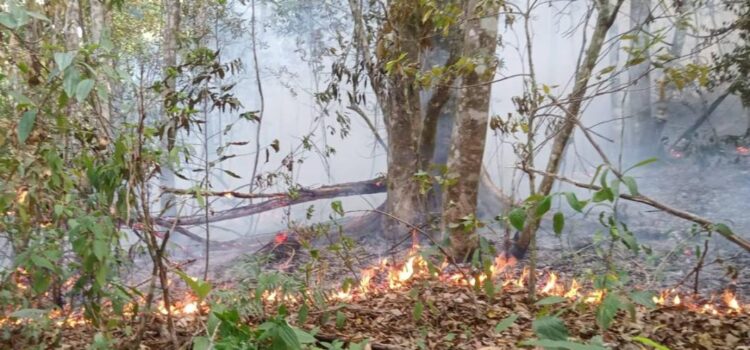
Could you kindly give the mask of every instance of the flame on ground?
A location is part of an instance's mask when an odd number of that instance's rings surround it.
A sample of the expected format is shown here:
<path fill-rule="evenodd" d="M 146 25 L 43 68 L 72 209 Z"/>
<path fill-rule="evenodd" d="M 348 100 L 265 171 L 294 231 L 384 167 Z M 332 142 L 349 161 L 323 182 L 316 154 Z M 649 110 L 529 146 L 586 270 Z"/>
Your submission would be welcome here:
<path fill-rule="evenodd" d="M 504 289 L 523 288 L 527 286 L 530 272 L 526 267 L 517 275 L 512 267 L 516 264 L 516 259 L 497 257 L 489 268 L 489 274 L 483 273 L 472 275 L 463 270 L 457 270 L 446 262 L 430 268 L 430 264 L 419 253 L 419 246 L 415 245 L 409 253 L 404 264 L 394 264 L 386 258 L 380 260 L 378 264 L 362 271 L 358 285 L 330 292 L 329 297 L 334 300 L 349 302 L 390 291 L 406 290 L 414 280 L 431 278 L 458 286 L 469 286 L 478 287 L 491 281 Z M 750 312 L 750 304 L 742 305 L 733 292 L 726 290 L 721 297 L 721 302 L 715 302 L 713 298 L 707 301 L 681 294 L 673 290 L 664 290 L 652 298 L 653 303 L 661 307 L 680 307 L 691 311 L 714 315 L 735 314 Z M 582 293 L 583 285 L 573 278 L 569 284 L 559 282 L 560 278 L 555 272 L 547 273 L 540 272 L 536 280 L 540 281 L 539 292 L 540 296 L 556 296 L 589 304 L 599 304 L 605 295 L 604 290 L 594 290 Z M 200 303 L 196 297 L 189 295 L 175 301 L 170 309 L 171 313 L 174 317 L 182 317 L 200 314 L 207 310 L 207 305 Z M 74 327 L 88 323 L 81 312 L 63 312 L 57 309 L 50 312 L 48 317 L 56 322 L 58 326 Z M 299 303 L 304 297 L 278 289 L 264 292 L 260 295 L 264 302 L 271 304 L 283 302 L 288 303 Z M 0 326 L 9 325 L 21 325 L 31 320 L 22 318 L 0 317 Z M 162 316 L 168 314 L 162 300 L 155 307 Z M 125 309 L 124 316 L 132 316 L 135 308 L 132 304 L 130 309 Z M 18 290 L 23 291 L 29 287 L 24 283 L 16 282 Z M 26 271 L 18 269 L 17 274 L 21 276 L 26 275 Z M 72 279 L 65 285 L 74 283 Z"/>

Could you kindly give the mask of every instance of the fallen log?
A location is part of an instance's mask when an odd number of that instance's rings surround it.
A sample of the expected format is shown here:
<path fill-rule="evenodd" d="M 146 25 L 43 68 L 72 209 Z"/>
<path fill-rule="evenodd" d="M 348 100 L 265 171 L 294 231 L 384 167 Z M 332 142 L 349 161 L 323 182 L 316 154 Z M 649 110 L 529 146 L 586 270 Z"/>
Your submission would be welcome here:
<path fill-rule="evenodd" d="M 156 219 L 155 222 L 161 226 L 169 226 L 175 224 L 179 226 L 186 226 L 204 224 L 207 222 L 218 222 L 252 215 L 271 210 L 293 205 L 321 199 L 326 199 L 349 196 L 379 193 L 386 193 L 386 185 L 385 178 L 380 177 L 373 179 L 363 181 L 324 186 L 314 189 L 301 189 L 293 194 L 289 193 L 280 193 L 272 195 L 270 199 L 259 203 L 246 205 L 223 211 L 217 212 L 207 217 L 204 215 L 195 215 L 184 217 L 164 217 Z"/>

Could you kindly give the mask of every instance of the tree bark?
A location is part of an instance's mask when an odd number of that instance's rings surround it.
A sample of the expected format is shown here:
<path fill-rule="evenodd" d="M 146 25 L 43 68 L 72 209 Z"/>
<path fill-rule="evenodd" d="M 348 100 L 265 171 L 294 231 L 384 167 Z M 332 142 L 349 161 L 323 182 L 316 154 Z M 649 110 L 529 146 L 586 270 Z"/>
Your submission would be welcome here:
<path fill-rule="evenodd" d="M 165 97 L 170 93 L 176 91 L 176 80 L 168 75 L 169 68 L 177 65 L 178 36 L 180 23 L 180 0 L 162 0 L 163 11 L 166 15 L 164 26 L 162 32 L 162 53 L 163 59 L 162 74 L 166 85 L 163 96 Z M 175 144 L 177 131 L 176 130 L 177 126 L 175 122 L 169 119 L 164 109 L 162 112 L 166 126 L 165 136 L 163 138 L 163 145 L 168 154 Z M 175 184 L 176 177 L 174 171 L 166 161 L 161 167 L 161 174 L 160 183 L 162 187 L 173 188 Z M 161 195 L 161 208 L 162 214 L 174 216 L 176 214 L 175 205 L 175 196 L 169 193 Z"/>
<path fill-rule="evenodd" d="M 608 31 L 612 25 L 624 0 L 617 0 L 613 7 L 607 0 L 597 0 L 598 11 L 595 28 L 581 67 L 577 71 L 574 87 L 569 99 L 566 117 L 556 131 L 550 155 L 546 169 L 546 174 L 540 184 L 538 194 L 545 196 L 550 194 L 557 174 L 571 135 L 580 117 L 581 109 L 587 90 L 589 81 L 598 59 Z M 524 256 L 531 240 L 538 230 L 541 219 L 533 216 L 528 219 L 523 231 L 511 250 L 511 252 L 517 259 Z"/>
<path fill-rule="evenodd" d="M 628 73 L 630 84 L 627 93 L 629 97 L 628 109 L 632 122 L 625 125 L 630 124 L 630 141 L 626 158 L 635 161 L 657 155 L 659 151 L 659 142 L 662 123 L 652 116 L 651 105 L 651 84 L 649 71 L 650 63 L 649 50 L 642 53 L 644 61 L 628 68 Z M 651 0 L 630 0 L 630 14 L 631 26 L 639 34 L 648 32 Z M 638 36 L 646 41 L 646 34 Z"/>
<path fill-rule="evenodd" d="M 447 178 L 457 182 L 444 188 L 442 220 L 442 231 L 450 233 L 451 253 L 456 260 L 467 260 L 479 244 L 473 225 L 459 225 L 462 218 L 469 216 L 476 217 L 478 190 L 482 166 L 489 113 L 489 104 L 491 92 L 491 84 L 497 65 L 495 54 L 498 26 L 498 6 L 494 3 L 481 11 L 477 11 L 480 1 L 470 0 L 465 3 L 465 11 L 467 20 L 465 29 L 463 55 L 477 59 L 473 70 L 462 77 L 462 87 L 458 99 L 458 112 L 452 132 L 451 144 L 447 162 Z"/>

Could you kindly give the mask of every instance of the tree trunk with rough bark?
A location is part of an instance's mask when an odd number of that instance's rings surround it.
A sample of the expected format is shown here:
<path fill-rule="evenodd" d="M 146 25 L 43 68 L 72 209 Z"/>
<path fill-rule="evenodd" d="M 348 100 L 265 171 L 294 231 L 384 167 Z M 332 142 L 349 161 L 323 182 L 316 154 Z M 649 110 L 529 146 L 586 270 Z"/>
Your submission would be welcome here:
<path fill-rule="evenodd" d="M 164 90 L 163 97 L 176 89 L 175 85 L 176 83 L 175 79 L 168 76 L 169 67 L 177 66 L 178 37 L 180 22 L 180 0 L 163 0 L 162 4 L 164 12 L 166 16 L 162 33 L 162 49 L 163 61 L 162 68 L 166 86 Z M 167 126 L 163 141 L 164 148 L 168 154 L 176 142 L 176 124 L 167 117 L 166 111 L 162 111 L 164 122 Z M 176 177 L 173 169 L 166 163 L 161 166 L 161 174 L 160 183 L 162 187 L 173 188 L 175 184 Z M 162 215 L 174 216 L 176 213 L 174 195 L 166 193 L 161 196 L 161 207 Z"/>
<path fill-rule="evenodd" d="M 442 231 L 450 234 L 450 238 L 453 258 L 466 261 L 479 244 L 472 225 L 461 225 L 462 218 L 469 216 L 476 216 L 478 191 L 483 159 L 489 114 L 489 104 L 491 92 L 491 83 L 498 63 L 495 54 L 498 26 L 497 5 L 487 7 L 478 12 L 479 0 L 466 1 L 465 10 L 467 20 L 464 32 L 463 55 L 475 59 L 475 68 L 463 76 L 461 89 L 458 98 L 458 112 L 452 132 L 451 144 L 447 162 L 447 178 L 456 181 L 443 190 Z"/>

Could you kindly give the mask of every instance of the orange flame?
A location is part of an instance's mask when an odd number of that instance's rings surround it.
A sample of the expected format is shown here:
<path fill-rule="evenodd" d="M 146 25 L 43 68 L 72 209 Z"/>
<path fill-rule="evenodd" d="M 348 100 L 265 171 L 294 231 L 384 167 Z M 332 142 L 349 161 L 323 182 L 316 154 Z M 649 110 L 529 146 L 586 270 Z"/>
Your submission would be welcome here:
<path fill-rule="evenodd" d="M 541 289 L 541 293 L 545 294 L 550 293 L 554 288 L 555 290 L 557 280 L 557 276 L 555 273 L 551 273 L 551 274 L 545 286 Z"/>
<path fill-rule="evenodd" d="M 723 293 L 723 299 L 726 305 L 731 309 L 738 312 L 742 310 L 734 294 L 728 290 Z"/>

